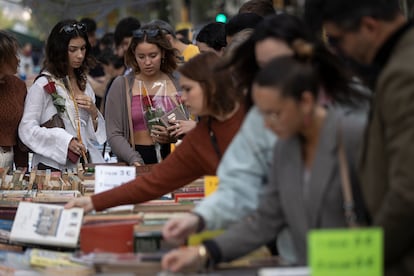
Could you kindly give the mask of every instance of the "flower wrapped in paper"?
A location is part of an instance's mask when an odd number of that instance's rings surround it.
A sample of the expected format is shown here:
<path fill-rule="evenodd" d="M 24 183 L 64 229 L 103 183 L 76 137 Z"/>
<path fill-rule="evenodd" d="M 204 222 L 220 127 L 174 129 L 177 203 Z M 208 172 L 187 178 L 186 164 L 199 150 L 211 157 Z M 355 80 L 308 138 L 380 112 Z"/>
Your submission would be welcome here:
<path fill-rule="evenodd" d="M 152 87 L 147 87 L 141 80 L 138 83 L 141 93 L 143 118 L 145 119 L 146 125 L 148 130 L 150 131 L 154 125 L 160 125 L 165 126 L 161 119 L 164 115 L 173 110 L 180 110 L 178 111 L 184 115 L 179 118 L 188 118 L 186 111 L 175 88 L 173 89 L 168 89 L 166 81 L 158 81 L 153 83 Z"/>
<path fill-rule="evenodd" d="M 164 113 L 163 109 L 159 107 L 155 107 L 154 104 L 152 96 L 148 95 L 142 98 L 144 112 L 144 116 L 146 123 L 148 129 L 150 130 L 155 125 L 161 125 L 160 120 L 160 119 L 164 114 Z"/>

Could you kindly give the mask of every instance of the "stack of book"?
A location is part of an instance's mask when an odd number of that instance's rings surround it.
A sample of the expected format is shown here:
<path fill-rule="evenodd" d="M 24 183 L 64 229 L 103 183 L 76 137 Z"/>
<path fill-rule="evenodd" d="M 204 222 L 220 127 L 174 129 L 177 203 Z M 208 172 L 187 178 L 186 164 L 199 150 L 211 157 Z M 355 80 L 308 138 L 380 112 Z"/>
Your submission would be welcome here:
<path fill-rule="evenodd" d="M 173 196 L 176 202 L 180 203 L 189 202 L 196 204 L 204 198 L 204 180 L 203 178 L 199 178 L 191 183 L 174 191 Z"/>

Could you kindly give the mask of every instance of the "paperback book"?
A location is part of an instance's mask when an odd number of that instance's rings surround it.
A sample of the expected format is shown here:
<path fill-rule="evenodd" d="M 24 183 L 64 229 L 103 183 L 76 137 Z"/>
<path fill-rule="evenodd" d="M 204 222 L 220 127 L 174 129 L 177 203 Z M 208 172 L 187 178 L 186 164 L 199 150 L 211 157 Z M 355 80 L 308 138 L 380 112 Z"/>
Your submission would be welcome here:
<path fill-rule="evenodd" d="M 50 204 L 24 202 L 20 202 L 16 214 L 11 231 L 10 237 L 10 241 L 15 242 L 39 245 L 43 245 L 56 247 L 75 248 L 78 246 L 78 241 L 83 215 L 83 209 L 81 208 L 64 209 L 63 206 Z"/>

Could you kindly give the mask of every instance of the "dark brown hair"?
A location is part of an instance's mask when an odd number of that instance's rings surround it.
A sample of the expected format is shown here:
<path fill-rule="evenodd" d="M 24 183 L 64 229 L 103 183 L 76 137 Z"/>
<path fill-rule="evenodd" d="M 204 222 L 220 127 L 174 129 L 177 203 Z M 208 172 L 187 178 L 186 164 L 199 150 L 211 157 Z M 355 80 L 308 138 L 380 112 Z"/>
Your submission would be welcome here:
<path fill-rule="evenodd" d="M 238 93 L 233 81 L 231 71 L 228 69 L 217 70 L 217 65 L 221 59 L 214 52 L 208 52 L 195 56 L 179 68 L 179 72 L 184 76 L 199 83 L 204 93 L 205 105 L 210 114 L 219 115 L 224 115 L 230 113 L 235 107 L 236 103 L 240 101 L 243 96 L 239 93 Z"/>
<path fill-rule="evenodd" d="M 163 55 L 160 70 L 168 75 L 172 74 L 177 67 L 177 58 L 178 54 L 176 49 L 172 47 L 166 36 L 159 27 L 151 24 L 147 24 L 138 30 L 145 34 L 142 36 L 133 36 L 132 40 L 125 55 L 125 59 L 126 65 L 132 68 L 135 73 L 140 73 L 140 69 L 136 60 L 135 51 L 138 45 L 144 42 L 156 45 L 161 51 Z M 150 35 L 144 32 L 150 32 L 154 33 L 158 29 L 158 34 L 154 36 Z"/>
<path fill-rule="evenodd" d="M 275 10 L 273 5 L 273 1 L 269 0 L 252 0 L 245 2 L 240 8 L 238 12 L 239 13 L 254 13 L 260 16 L 265 17 L 265 16 L 275 14 Z"/>
<path fill-rule="evenodd" d="M 5 31 L 1 30 L 0 31 L 0 64 L 5 64 L 10 63 L 11 59 L 16 57 L 18 46 L 17 40 L 9 33 Z"/>
<path fill-rule="evenodd" d="M 89 42 L 86 30 L 76 28 L 76 26 L 81 26 L 78 21 L 69 19 L 58 22 L 53 28 L 46 42 L 45 58 L 43 68 L 45 69 L 58 78 L 64 78 L 68 73 L 69 64 L 68 53 L 68 47 L 70 40 L 79 37 L 84 38 L 86 45 L 86 51 L 84 60 L 81 66 L 75 69 L 74 70 L 78 85 L 81 90 L 85 90 L 87 79 L 86 74 L 89 69 L 95 66 L 96 62 L 91 53 L 91 46 Z M 63 29 L 67 26 L 71 26 L 73 31 L 67 32 Z"/>

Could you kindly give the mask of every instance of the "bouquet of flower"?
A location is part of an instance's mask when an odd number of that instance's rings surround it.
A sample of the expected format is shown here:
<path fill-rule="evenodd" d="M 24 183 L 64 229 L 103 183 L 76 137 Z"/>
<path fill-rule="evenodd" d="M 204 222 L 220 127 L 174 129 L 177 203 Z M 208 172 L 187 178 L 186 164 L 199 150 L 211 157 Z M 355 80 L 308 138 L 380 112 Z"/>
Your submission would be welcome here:
<path fill-rule="evenodd" d="M 49 79 L 48 78 L 48 83 L 44 86 L 44 90 L 49 94 L 51 95 L 53 102 L 54 105 L 59 113 L 64 113 L 66 108 L 65 105 L 65 99 L 57 93 L 55 82 Z"/>
<path fill-rule="evenodd" d="M 165 117 L 172 112 L 183 116 L 178 116 L 180 119 L 187 118 L 186 110 L 182 102 L 180 97 L 176 91 L 168 91 L 166 81 L 158 81 L 153 83 L 151 87 L 148 87 L 149 91 L 143 82 L 139 82 L 139 89 L 141 90 L 142 108 L 143 116 L 145 120 L 148 130 L 150 131 L 154 125 L 160 125 L 165 127 L 169 126 L 168 119 L 164 118 Z"/>
<path fill-rule="evenodd" d="M 160 118 L 164 115 L 164 111 L 159 107 L 155 107 L 154 105 L 153 98 L 152 98 L 147 94 L 148 95 L 144 96 L 143 97 L 144 117 L 146 121 L 148 130 L 149 129 L 150 131 L 154 125 L 161 125 Z"/>

